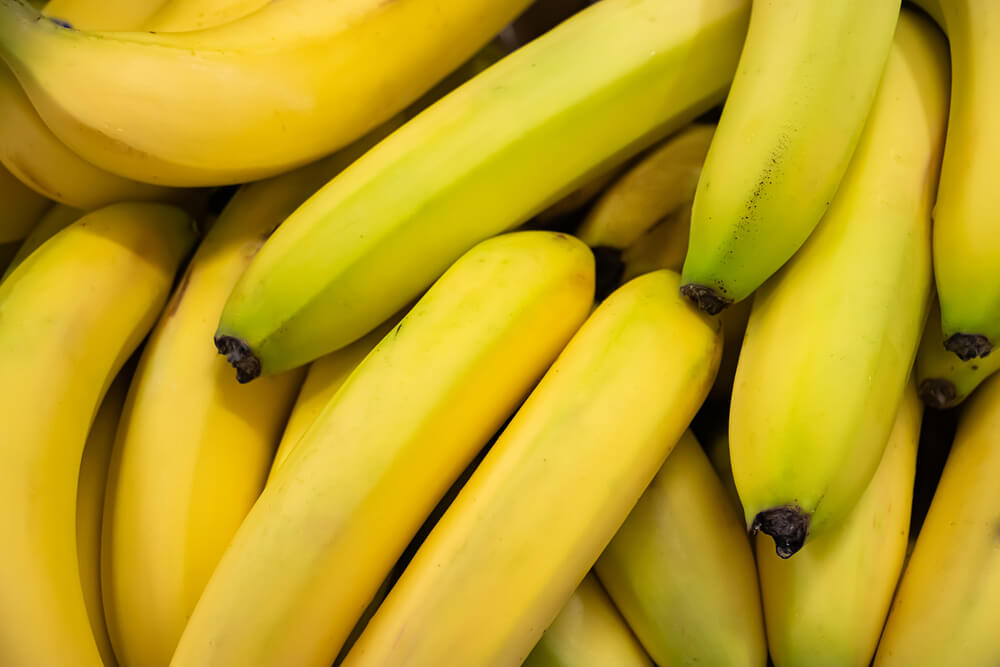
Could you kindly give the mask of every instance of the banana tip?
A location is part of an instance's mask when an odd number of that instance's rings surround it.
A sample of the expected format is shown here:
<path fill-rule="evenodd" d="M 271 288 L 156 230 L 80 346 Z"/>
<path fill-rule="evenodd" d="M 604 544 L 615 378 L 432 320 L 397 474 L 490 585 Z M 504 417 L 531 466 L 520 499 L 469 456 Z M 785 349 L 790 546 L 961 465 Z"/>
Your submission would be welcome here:
<path fill-rule="evenodd" d="M 602 301 L 618 287 L 624 274 L 625 266 L 622 256 L 622 251 L 617 248 L 606 246 L 596 246 L 592 248 L 595 261 L 595 297 L 596 301 Z"/>
<path fill-rule="evenodd" d="M 228 362 L 236 369 L 238 382 L 242 384 L 247 383 L 258 377 L 261 372 L 260 361 L 253 352 L 248 344 L 239 338 L 223 335 L 216 335 L 214 339 L 218 352 L 226 357 Z"/>
<path fill-rule="evenodd" d="M 987 337 L 979 334 L 970 334 L 956 333 L 948 338 L 944 344 L 947 349 L 955 354 L 963 361 L 968 361 L 977 357 L 986 357 L 992 350 L 992 345 Z"/>
<path fill-rule="evenodd" d="M 713 288 L 695 283 L 688 283 L 680 287 L 680 293 L 691 301 L 702 311 L 710 315 L 717 315 L 728 306 L 732 304 L 732 300 L 719 295 Z"/>
<path fill-rule="evenodd" d="M 778 556 L 784 559 L 789 558 L 802 548 L 806 538 L 811 516 L 797 506 L 787 505 L 766 510 L 757 514 L 750 528 L 751 535 L 761 531 L 773 538 Z"/>
<path fill-rule="evenodd" d="M 951 381 L 941 378 L 928 378 L 920 382 L 918 389 L 919 396 L 926 406 L 936 409 L 945 409 L 953 406 L 957 395 L 957 390 L 955 386 Z"/>

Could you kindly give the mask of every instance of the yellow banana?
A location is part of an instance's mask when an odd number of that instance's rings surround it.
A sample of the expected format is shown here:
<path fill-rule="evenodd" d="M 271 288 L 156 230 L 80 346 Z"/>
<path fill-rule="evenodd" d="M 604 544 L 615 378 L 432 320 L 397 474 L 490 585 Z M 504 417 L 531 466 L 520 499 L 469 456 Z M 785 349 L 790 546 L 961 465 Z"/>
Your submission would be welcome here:
<path fill-rule="evenodd" d="M 900 0 L 764 0 L 753 3 L 747 40 L 695 193 L 689 249 L 683 271 L 684 293 L 709 313 L 716 313 L 732 302 L 743 300 L 773 274 L 804 244 L 828 208 L 855 152 L 884 69 L 900 7 Z"/>
<path fill-rule="evenodd" d="M 710 387 L 722 347 L 717 323 L 701 315 L 679 295 L 679 275 L 659 270 L 631 281 L 603 301 L 564 349 L 430 533 L 343 663 L 343 667 L 472 665 L 497 667 L 520 665 L 619 528 L 694 415 Z"/>
<path fill-rule="evenodd" d="M 275 476 L 278 469 L 287 459 L 293 449 L 306 433 L 353 371 L 398 322 L 399 318 L 394 317 L 354 343 L 314 361 L 309 367 L 305 378 L 288 418 L 270 469 L 269 481 Z"/>
<path fill-rule="evenodd" d="M 468 252 L 445 273 L 349 377 L 270 481 L 243 523 L 204 590 L 170 664 L 174 667 L 229 665 L 328 666 L 381 583 L 439 499 L 523 397 L 586 316 L 593 298 L 593 257 L 584 244 L 566 235 L 547 232 L 520 232 L 485 241 Z"/>
<path fill-rule="evenodd" d="M 524 663 L 524 667 L 652 667 L 652 663 L 599 582 L 593 574 L 588 574 L 574 592 L 551 625 L 546 630 Z"/>
<path fill-rule="evenodd" d="M 997 620 L 1000 616 L 1000 485 L 996 484 L 1000 471 L 1000 376 L 995 376 L 978 390 L 964 408 L 947 463 L 896 595 L 874 664 L 878 667 L 994 667 L 1000 658 L 1000 635 L 997 631 Z"/>
<path fill-rule="evenodd" d="M 273 2 L 243 18 L 214 28 L 184 32 L 82 32 L 43 18 L 19 0 L 1 0 L 0 5 L 0 53 L 17 76 L 44 121 L 62 141 L 88 161 L 123 176 L 160 185 L 195 186 L 230 184 L 273 175 L 331 153 L 398 113 L 473 54 L 528 4 L 528 0 L 473 0 L 442 5 L 435 0 L 329 2 L 325 0 L 293 0 Z"/>
<path fill-rule="evenodd" d="M 120 204 L 95 211 L 51 238 L 0 284 L 0 396 L 0 421 L 5 427 L 0 459 L 0 530 L 6 538 L 0 557 L 0 660 L 5 667 L 98 666 L 103 663 L 88 619 L 77 556 L 76 507 L 81 458 L 90 425 L 102 397 L 118 369 L 152 326 L 168 295 L 174 272 L 194 240 L 192 221 L 179 209 L 157 204 Z"/>
<path fill-rule="evenodd" d="M 50 201 L 39 195 L 25 186 L 0 164 L 0 204 L 2 204 L 2 213 L 0 213 L 0 243 L 9 243 L 24 238 L 50 205 Z"/>
<path fill-rule="evenodd" d="M 715 665 L 731 667 L 765 666 L 767 656 L 760 596 L 752 552 L 739 513 L 734 510 L 724 488 L 697 440 L 689 431 L 684 434 L 653 481 L 595 565 L 597 575 L 651 657 L 659 665 Z"/>
<path fill-rule="evenodd" d="M 643 234 L 661 220 L 681 209 L 692 202 L 699 175 L 715 129 L 715 125 L 694 123 L 673 135 L 651 152 L 607 189 L 596 203 L 578 230 L 577 235 L 592 247 L 608 247 L 623 250 L 634 244 Z"/>
<path fill-rule="evenodd" d="M 1000 4 L 992 0 L 918 0 L 936 18 L 949 37 L 953 80 L 947 140 L 936 202 L 934 206 L 933 255 L 935 280 L 940 303 L 943 334 L 947 348 L 963 360 L 987 356 L 1000 342 L 1000 223 L 1000 195 L 994 176 L 1000 143 L 1000 129 L 993 120 L 1000 111 L 1000 92 L 996 84 L 1000 71 L 1000 42 L 996 38 L 1000 25 Z"/>
<path fill-rule="evenodd" d="M 160 7 L 142 24 L 150 27 L 158 32 L 180 32 L 207 29 L 233 22 L 259 10 L 268 4 L 270 0 L 168 0 L 159 3 Z M 135 25 L 126 25 L 119 29 L 126 30 L 134 29 Z M 98 25 L 95 29 L 104 30 L 113 29 Z"/>
<path fill-rule="evenodd" d="M 872 661 L 903 565 L 907 544 L 922 407 L 912 384 L 907 388 L 878 468 L 864 494 L 841 525 L 807 545 L 790 561 L 779 558 L 763 535 L 757 535 L 757 558 L 770 653 L 776 667 L 867 667 Z"/>
<path fill-rule="evenodd" d="M 303 376 L 300 370 L 270 377 L 259 386 L 241 387 L 208 341 L 227 296 L 261 244 L 293 209 L 380 138 L 378 133 L 325 160 L 278 177 L 242 187 L 225 208 L 196 253 L 165 314 L 148 341 L 133 383 L 115 450 L 106 511 L 104 563 L 106 604 L 112 641 L 120 660 L 131 667 L 166 667 L 203 588 L 239 526 L 262 489 L 281 433 Z"/>
<path fill-rule="evenodd" d="M 113 667 L 117 662 L 107 633 L 101 583 L 101 537 L 105 492 L 112 447 L 131 375 L 127 369 L 123 369 L 108 390 L 95 417 L 82 454 L 77 492 L 76 529 L 78 558 L 84 597 L 89 621 L 105 667 Z"/>
<path fill-rule="evenodd" d="M 964 361 L 945 348 L 941 322 L 940 308 L 936 300 L 925 327 L 916 359 L 915 372 L 921 399 L 930 407 L 938 409 L 951 408 L 961 403 L 985 380 L 1000 369 L 1000 354 L 993 354 L 981 359 L 974 358 Z"/>
<path fill-rule="evenodd" d="M 883 452 L 914 358 L 931 296 L 930 213 L 947 120 L 948 63 L 945 39 L 930 21 L 908 10 L 901 14 L 884 77 L 852 163 L 824 220 L 796 256 L 755 297 L 736 373 L 730 419 L 730 443 L 734 477 L 752 533 L 761 530 L 773 537 L 779 555 L 787 557 L 846 517 L 871 480 Z"/>
<path fill-rule="evenodd" d="M 51 207 L 39 220 L 25 239 L 19 243 L 14 255 L 0 280 L 3 280 L 32 253 L 51 237 L 84 215 L 81 211 L 60 204 Z"/>
<path fill-rule="evenodd" d="M 706 453 L 716 473 L 723 485 L 734 507 L 738 513 L 742 514 L 742 507 L 733 477 L 730 459 L 730 453 L 727 429 L 723 427 L 709 433 L 706 439 Z M 725 350 L 722 355 L 725 356 Z"/>
<path fill-rule="evenodd" d="M 305 363 L 355 340 L 415 297 L 459 255 L 480 240 L 516 226 L 600 172 L 642 150 L 720 100 L 732 75 L 749 13 L 749 0 L 604 0 L 579 13 L 446 96 L 376 147 L 297 210 L 266 244 L 230 297 L 221 319 L 216 342 L 247 379 Z"/>
<path fill-rule="evenodd" d="M 42 11 L 47 16 L 72 25 L 75 29 L 116 31 L 123 30 L 135 30 L 148 24 L 150 19 L 163 7 L 178 0 L 49 0 Z"/>

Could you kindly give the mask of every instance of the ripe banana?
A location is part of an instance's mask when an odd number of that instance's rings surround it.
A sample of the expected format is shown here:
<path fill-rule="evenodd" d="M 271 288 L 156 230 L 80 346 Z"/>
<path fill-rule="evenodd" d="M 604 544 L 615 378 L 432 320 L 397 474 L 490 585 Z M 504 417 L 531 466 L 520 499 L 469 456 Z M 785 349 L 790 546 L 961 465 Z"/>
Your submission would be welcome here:
<path fill-rule="evenodd" d="M 683 271 L 684 293 L 709 313 L 717 313 L 731 303 L 743 300 L 781 267 L 808 238 L 832 202 L 860 138 L 886 62 L 901 0 L 766 0 L 753 3 L 750 25 L 738 68 L 696 190 L 689 248 Z"/>
<path fill-rule="evenodd" d="M 370 152 L 295 212 L 266 244 L 230 298 L 220 322 L 217 341 L 248 378 L 300 365 L 354 341 L 415 297 L 460 254 L 480 240 L 520 224 L 600 172 L 640 151 L 721 99 L 734 69 L 749 13 L 749 0 L 603 0 L 557 26 L 441 100 Z"/>
<path fill-rule="evenodd" d="M 106 484 L 113 442 L 132 373 L 123 368 L 108 390 L 95 417 L 82 454 L 77 493 L 76 518 L 76 532 L 79 567 L 88 617 L 105 667 L 117 666 L 117 661 L 108 636 L 102 595 L 101 572 L 101 536 Z"/>
<path fill-rule="evenodd" d="M 763 531 L 773 537 L 779 556 L 792 556 L 809 537 L 818 536 L 845 517 L 863 493 L 877 467 L 914 359 L 931 296 L 930 211 L 945 132 L 948 92 L 947 47 L 938 29 L 924 17 L 905 10 L 901 15 L 881 86 L 849 169 L 827 215 L 801 250 L 755 297 L 737 369 L 730 418 L 730 444 L 734 476 L 751 532 Z"/>
<path fill-rule="evenodd" d="M 992 354 L 982 359 L 961 360 L 945 348 L 939 306 L 936 301 L 928 318 L 916 359 L 915 371 L 920 397 L 928 407 L 939 409 L 955 407 L 963 401 L 985 380 L 1000 369 L 1000 354 Z"/>
<path fill-rule="evenodd" d="M 57 204 L 49 208 L 33 227 L 27 237 L 20 243 L 14 255 L 0 280 L 3 280 L 32 253 L 51 237 L 83 216 L 83 212 L 61 204 Z"/>
<path fill-rule="evenodd" d="M 997 631 L 997 620 L 1000 616 L 1000 485 L 996 484 L 1000 471 L 1000 376 L 995 376 L 978 390 L 963 409 L 955 439 L 935 495 L 897 592 L 874 664 L 878 667 L 994 667 L 1000 658 L 1000 635 Z"/>
<path fill-rule="evenodd" d="M 1000 4 L 992 0 L 918 0 L 936 18 L 949 37 L 953 79 L 948 133 L 937 198 L 934 208 L 933 248 L 934 271 L 941 312 L 943 334 L 947 348 L 964 361 L 988 355 L 994 346 L 1000 345 L 1000 223 L 1000 194 L 995 183 L 996 160 L 1000 145 L 1000 128 L 992 121 L 1000 111 L 1000 92 L 995 85 L 1000 72 L 1000 43 L 995 36 L 1000 29 Z"/>
<path fill-rule="evenodd" d="M 0 531 L 6 538 L 0 557 L 0 660 L 5 667 L 62 666 L 87 667 L 103 665 L 88 619 L 77 556 L 76 507 L 81 458 L 90 425 L 102 397 L 117 371 L 153 324 L 168 295 L 174 272 L 195 239 L 191 220 L 179 209 L 157 204 L 120 204 L 95 211 L 51 238 L 0 284 L 0 396 L 0 421 L 4 426 L 4 441 L 0 453 Z"/>
<path fill-rule="evenodd" d="M 691 203 L 706 154 L 715 129 L 715 125 L 694 123 L 676 133 L 651 152 L 607 189 L 593 207 L 576 233 L 591 247 L 607 247 L 623 250 L 634 244 L 643 234 L 657 223 Z"/>
<path fill-rule="evenodd" d="M 594 575 L 589 573 L 577 588 L 522 665 L 528 667 L 651 667 L 652 663 L 626 623 Z"/>
<path fill-rule="evenodd" d="M 148 341 L 133 383 L 115 450 L 106 511 L 104 562 L 106 607 L 113 645 L 123 664 L 133 667 L 166 667 L 208 579 L 264 485 L 279 438 L 304 373 L 297 371 L 266 378 L 259 386 L 241 387 L 208 341 L 229 292 L 263 242 L 292 210 L 379 139 L 377 134 L 325 160 L 278 177 L 243 187 L 225 208 L 196 253 L 165 314 Z"/>
<path fill-rule="evenodd" d="M 753 556 L 739 513 L 734 510 L 724 488 L 697 440 L 689 431 L 684 434 L 653 481 L 595 565 L 597 575 L 651 657 L 659 665 L 725 665 L 729 667 L 764 666 L 767 658 L 760 597 Z"/>
<path fill-rule="evenodd" d="M 176 33 L 138 32 L 82 32 L 42 18 L 20 0 L 1 0 L 0 5 L 0 56 L 7 61 L 45 122 L 62 141 L 88 161 L 122 176 L 160 185 L 201 186 L 242 182 L 272 175 L 331 153 L 398 113 L 475 52 L 528 4 L 528 0 L 475 0 L 442 5 L 435 0 L 329 2 L 325 0 L 293 0 L 272 3 L 237 21 L 205 30 Z"/>
<path fill-rule="evenodd" d="M 516 406 L 587 315 L 593 299 L 593 257 L 584 244 L 566 235 L 547 232 L 523 232 L 493 238 L 476 246 L 451 267 L 353 372 L 268 484 L 234 538 L 199 600 L 171 663 L 173 667 L 230 665 L 329 666 L 362 611 L 439 499 Z"/>
<path fill-rule="evenodd" d="M 50 201 L 39 195 L 25 186 L 0 164 L 0 202 L 3 211 L 0 215 L 0 243 L 7 243 L 24 238 L 50 205 Z"/>
<path fill-rule="evenodd" d="M 601 303 L 559 356 L 430 533 L 343 663 L 343 667 L 385 666 L 436 667 L 443 665 L 520 665 L 610 541 L 687 426 L 708 391 L 718 363 L 721 346 L 717 322 L 704 317 L 679 296 L 679 275 L 661 270 L 632 280 Z"/>
<path fill-rule="evenodd" d="M 776 667 L 867 667 L 872 661 L 903 565 L 907 544 L 922 407 L 912 383 L 907 387 L 878 469 L 858 503 L 840 525 L 804 547 L 792 560 L 780 559 L 762 534 L 757 536 L 757 558 L 770 653 Z"/>
<path fill-rule="evenodd" d="M 362 338 L 347 346 L 314 361 L 309 367 L 305 378 L 288 418 L 270 469 L 268 481 L 274 478 L 279 468 L 287 459 L 293 449 L 313 424 L 336 393 L 354 370 L 399 321 L 399 317 L 393 317 Z"/>

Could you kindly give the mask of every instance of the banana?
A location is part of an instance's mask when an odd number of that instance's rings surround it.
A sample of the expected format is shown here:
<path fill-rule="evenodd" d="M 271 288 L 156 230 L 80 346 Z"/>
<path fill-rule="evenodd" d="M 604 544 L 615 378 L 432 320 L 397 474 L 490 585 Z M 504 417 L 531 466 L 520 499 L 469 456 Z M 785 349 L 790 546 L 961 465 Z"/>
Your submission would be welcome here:
<path fill-rule="evenodd" d="M 262 489 L 281 433 L 304 374 L 304 369 L 267 378 L 259 386 L 241 387 L 207 341 L 229 292 L 263 242 L 291 211 L 380 138 L 384 130 L 322 161 L 278 177 L 242 187 L 231 200 L 202 242 L 164 315 L 148 341 L 133 383 L 115 449 L 106 510 L 104 563 L 106 604 L 113 645 L 122 663 L 134 667 L 166 667 L 200 594 L 232 537 Z"/>
<path fill-rule="evenodd" d="M 476 242 L 522 223 L 592 177 L 660 139 L 721 99 L 734 69 L 749 13 L 749 0 L 604 0 L 579 13 L 454 91 L 380 144 L 298 209 L 266 244 L 234 291 L 221 317 L 216 343 L 246 378 L 298 366 L 354 341 L 414 298 L 457 257 Z"/>
<path fill-rule="evenodd" d="M 244 18 L 213 28 L 178 33 L 77 31 L 43 18 L 20 0 L 1 0 L 0 5 L 0 53 L 17 76 L 42 118 L 60 139 L 89 162 L 125 177 L 160 185 L 207 186 L 243 182 L 273 175 L 331 153 L 398 113 L 475 52 L 527 5 L 529 0 L 478 0 L 442 5 L 435 0 L 329 2 L 325 0 L 291 0 L 271 3 Z"/>
<path fill-rule="evenodd" d="M 160 7 L 144 23 L 159 32 L 176 32 L 202 30 L 233 22 L 259 10 L 268 4 L 269 0 L 169 0 L 160 3 Z M 124 30 L 134 29 L 133 25 L 127 25 L 120 28 Z M 104 30 L 111 29 L 103 26 L 95 26 L 95 29 Z"/>
<path fill-rule="evenodd" d="M 127 391 L 131 373 L 123 369 L 108 390 L 95 417 L 82 454 L 77 493 L 76 518 L 76 531 L 78 558 L 84 597 L 91 628 L 98 645 L 101 657 L 106 667 L 117 665 L 117 661 L 108 636 L 102 595 L 101 572 L 101 534 L 106 484 L 113 442 Z"/>
<path fill-rule="evenodd" d="M 763 531 L 773 537 L 778 554 L 787 557 L 846 517 L 869 483 L 881 457 L 913 362 L 929 305 L 931 291 L 930 212 L 945 133 L 948 91 L 947 47 L 937 27 L 918 14 L 902 12 L 883 80 L 851 165 L 824 220 L 796 256 L 755 295 L 736 373 L 729 426 L 733 473 L 751 532 Z"/>
<path fill-rule="evenodd" d="M 921 399 L 930 407 L 940 409 L 955 407 L 963 401 L 985 380 L 1000 369 L 1000 354 L 992 354 L 982 359 L 961 360 L 945 348 L 941 322 L 940 308 L 936 300 L 925 328 L 916 359 L 915 372 Z"/>
<path fill-rule="evenodd" d="M 707 444 L 705 448 L 706 453 L 732 504 L 738 513 L 742 515 L 742 507 L 733 477 L 730 456 L 729 442 L 727 428 L 714 429 L 705 440 Z M 725 357 L 725 349 L 722 356 Z"/>
<path fill-rule="evenodd" d="M 175 270 L 194 241 L 193 223 L 181 210 L 158 204 L 120 204 L 95 211 L 51 238 L 0 284 L 0 417 L 5 430 L 0 456 L 0 531 L 6 537 L 0 558 L 0 660 L 5 667 L 63 666 L 87 667 L 103 665 L 88 618 L 77 555 L 76 507 L 81 458 L 90 425 L 102 397 L 119 368 L 144 337 L 166 301 Z"/>
<path fill-rule="evenodd" d="M 173 657 L 172 667 L 222 665 L 329 666 L 363 610 L 438 500 L 516 406 L 587 315 L 593 299 L 593 257 L 584 244 L 566 235 L 548 232 L 522 232 L 494 238 L 477 245 L 452 266 L 358 366 L 277 471 L 246 518 L 204 590 Z"/>
<path fill-rule="evenodd" d="M 135 30 L 148 24 L 150 20 L 162 7 L 172 4 L 176 0 L 49 0 L 42 11 L 44 15 L 65 23 L 71 24 L 73 28 L 84 30 L 104 30 L 108 31 Z"/>
<path fill-rule="evenodd" d="M 0 215 L 0 243 L 9 243 L 24 238 L 50 205 L 50 201 L 39 195 L 25 186 L 0 164 L 0 201 L 3 211 Z"/>
<path fill-rule="evenodd" d="M 588 574 L 574 592 L 551 625 L 546 630 L 524 663 L 524 667 L 652 667 L 652 663 L 599 582 L 593 574 Z"/>
<path fill-rule="evenodd" d="M 394 317 L 354 343 L 314 361 L 309 367 L 305 378 L 288 418 L 271 466 L 268 480 L 273 479 L 294 448 L 316 420 L 330 401 L 354 370 L 386 335 L 398 324 L 399 318 Z"/>
<path fill-rule="evenodd" d="M 754 3 L 746 43 L 695 193 L 689 248 L 683 271 L 684 293 L 708 313 L 717 313 L 729 304 L 743 300 L 788 261 L 812 233 L 834 198 L 863 130 L 883 72 L 901 3 L 897 0 L 768 0 Z"/>
<path fill-rule="evenodd" d="M 996 156 L 1000 148 L 1000 129 L 993 120 L 1000 111 L 1000 92 L 995 84 L 1000 72 L 1000 44 L 995 37 L 1000 28 L 1000 5 L 993 0 L 919 0 L 919 4 L 936 18 L 949 37 L 953 80 L 947 141 L 934 210 L 933 251 L 934 271 L 945 345 L 963 361 L 986 356 L 1000 341 L 1000 245 L 1000 194 L 995 185 Z"/>
<path fill-rule="evenodd" d="M 430 533 L 343 663 L 343 667 L 387 666 L 436 667 L 443 665 L 520 666 L 609 542 L 691 420 L 710 387 L 721 349 L 718 323 L 702 316 L 679 296 L 679 275 L 659 270 L 631 281 L 603 301 L 564 349 Z"/>
<path fill-rule="evenodd" d="M 595 565 L 596 574 L 656 665 L 725 665 L 729 667 L 765 666 L 767 657 L 760 596 L 752 552 L 738 512 L 734 511 L 726 491 L 691 431 L 684 434 L 645 493 Z"/>
<path fill-rule="evenodd" d="M 60 204 L 51 207 L 39 220 L 28 235 L 18 246 L 14 255 L 0 280 L 1 283 L 20 264 L 46 241 L 60 231 L 71 224 L 85 214 L 81 211 Z"/>
<path fill-rule="evenodd" d="M 804 547 L 792 560 L 779 559 L 762 534 L 757 536 L 757 558 L 770 653 L 776 667 L 867 667 L 873 658 L 902 568 L 907 546 L 922 406 L 912 383 L 907 388 L 879 466 L 864 494 L 842 524 Z"/>
<path fill-rule="evenodd" d="M 691 203 L 706 154 L 715 129 L 711 124 L 694 123 L 671 136 L 608 188 L 590 211 L 577 232 L 578 236 L 592 247 L 608 247 L 622 250 L 632 245 L 656 223 Z"/>
<path fill-rule="evenodd" d="M 997 620 L 1000 616 L 1000 485 L 996 484 L 1000 469 L 1000 376 L 994 376 L 969 400 L 960 417 L 958 429 L 945 468 L 896 595 L 874 663 L 876 667 L 994 667 L 1000 659 L 1000 635 L 997 631 Z"/>

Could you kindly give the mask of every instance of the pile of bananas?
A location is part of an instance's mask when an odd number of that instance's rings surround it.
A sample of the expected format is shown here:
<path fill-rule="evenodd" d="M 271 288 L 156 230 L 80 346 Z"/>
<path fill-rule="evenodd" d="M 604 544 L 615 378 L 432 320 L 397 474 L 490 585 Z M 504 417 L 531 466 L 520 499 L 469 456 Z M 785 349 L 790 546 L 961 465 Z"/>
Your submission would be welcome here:
<path fill-rule="evenodd" d="M 0 0 L 0 498 L 0 667 L 630 667 L 634 666 L 779 667 L 993 667 L 1000 664 L 1000 373 L 1000 245 L 1000 1 L 974 0 L 598 0 Z"/>

